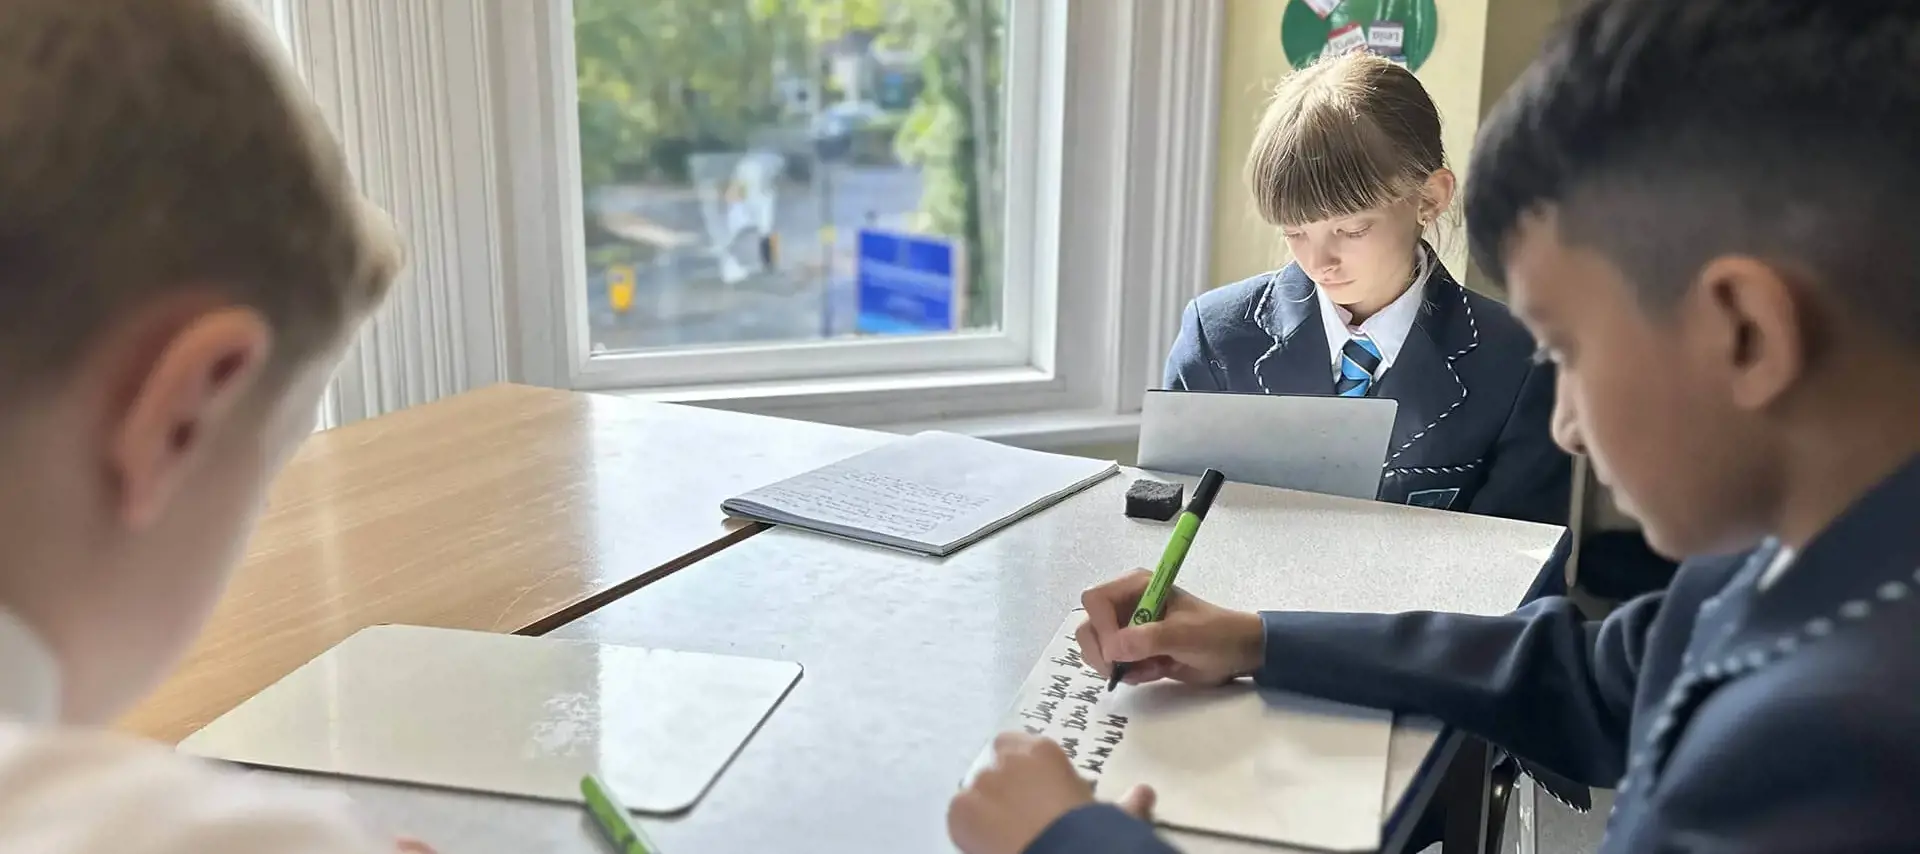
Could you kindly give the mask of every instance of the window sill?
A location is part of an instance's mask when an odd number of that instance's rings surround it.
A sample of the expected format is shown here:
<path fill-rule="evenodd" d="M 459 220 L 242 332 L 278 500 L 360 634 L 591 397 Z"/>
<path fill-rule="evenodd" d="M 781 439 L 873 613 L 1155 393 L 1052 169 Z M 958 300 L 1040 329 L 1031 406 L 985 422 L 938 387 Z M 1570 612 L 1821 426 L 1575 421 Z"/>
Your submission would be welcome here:
<path fill-rule="evenodd" d="M 1057 411 L 1008 416 L 890 425 L 880 429 L 909 434 L 925 430 L 943 430 L 988 439 L 1017 447 L 1056 452 L 1075 452 L 1098 447 L 1121 446 L 1130 449 L 1138 444 L 1140 428 L 1140 415 L 1119 415 L 1094 411 Z M 1121 462 L 1130 462 L 1132 454 L 1127 453 Z"/>
<path fill-rule="evenodd" d="M 1021 415 L 1034 412 L 1064 410 L 1085 406 L 1086 401 L 1077 400 L 1060 377 L 1031 367 L 1023 368 L 925 372 L 775 382 L 723 384 L 606 392 L 633 399 L 677 403 L 848 426 L 865 427 Z"/>
<path fill-rule="evenodd" d="M 618 392 L 622 396 L 632 399 L 702 405 L 754 401 L 774 403 L 832 397 L 840 400 L 851 395 L 890 394 L 932 391 L 960 391 L 985 387 L 1038 386 L 1053 381 L 1048 373 L 1031 368 L 996 369 L 899 374 L 752 383 L 735 383 L 687 386 Z"/>
<path fill-rule="evenodd" d="M 933 429 L 948 430 L 1038 450 L 1064 450 L 1113 445 L 1130 447 L 1138 441 L 1139 415 L 1062 405 L 1060 380 L 1043 371 L 1026 368 L 913 374 L 775 383 L 737 384 L 610 392 L 627 399 L 675 403 L 905 433 Z"/>

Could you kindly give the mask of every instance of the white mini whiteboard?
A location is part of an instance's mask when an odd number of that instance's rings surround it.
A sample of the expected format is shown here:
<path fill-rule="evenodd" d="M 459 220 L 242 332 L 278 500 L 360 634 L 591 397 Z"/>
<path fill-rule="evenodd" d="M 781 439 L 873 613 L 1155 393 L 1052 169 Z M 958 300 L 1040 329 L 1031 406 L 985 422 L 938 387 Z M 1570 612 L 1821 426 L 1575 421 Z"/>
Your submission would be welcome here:
<path fill-rule="evenodd" d="M 1380 845 L 1392 718 L 1389 712 L 1325 702 L 1283 692 L 1257 689 L 1246 681 L 1205 689 L 1163 683 L 1106 690 L 1105 680 L 1082 662 L 1074 634 L 1085 614 L 1075 610 L 1061 626 L 1027 680 L 1002 730 L 1023 730 L 1061 742 L 1082 777 L 1094 783 L 1101 798 L 1115 799 L 1137 784 L 1151 785 L 1158 794 L 1153 819 L 1164 826 L 1237 838 L 1339 852 L 1376 850 Z M 990 744 L 969 772 L 969 777 L 992 759 Z"/>
<path fill-rule="evenodd" d="M 393 625 L 365 628 L 209 725 L 179 745 L 185 753 L 250 765 L 578 803 L 580 777 L 597 772 L 633 811 L 662 815 L 685 811 L 696 802 L 800 677 L 797 663 L 648 649 L 490 633 Z"/>

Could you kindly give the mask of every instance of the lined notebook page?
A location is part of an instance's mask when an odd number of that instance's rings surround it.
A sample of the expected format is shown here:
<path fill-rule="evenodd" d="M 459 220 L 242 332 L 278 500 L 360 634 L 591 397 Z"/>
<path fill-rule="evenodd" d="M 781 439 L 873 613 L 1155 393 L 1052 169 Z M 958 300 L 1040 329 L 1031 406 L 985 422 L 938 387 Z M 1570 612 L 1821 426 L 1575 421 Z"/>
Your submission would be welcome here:
<path fill-rule="evenodd" d="M 945 554 L 1117 472 L 1114 462 L 1025 450 L 959 434 L 928 432 L 899 440 L 850 458 L 753 491 L 722 504 L 728 513 L 770 523 L 795 526 L 925 553 Z"/>
<path fill-rule="evenodd" d="M 928 469 L 934 466 L 916 465 L 898 475 L 876 471 L 862 465 L 852 464 L 831 467 L 751 492 L 745 499 L 769 508 L 824 523 L 856 527 L 865 531 L 910 541 L 942 542 L 953 538 L 955 525 L 989 504 L 992 498 L 982 492 L 964 492 L 928 485 L 927 480 L 945 479 Z"/>
<path fill-rule="evenodd" d="M 1122 686 L 1109 695 L 1103 678 L 1084 664 L 1073 636 L 1085 615 L 1075 610 L 1061 626 L 1021 689 L 1003 730 L 1022 730 L 1058 741 L 1102 798 L 1115 798 L 1137 784 L 1151 785 L 1158 795 L 1154 819 L 1165 826 L 1331 851 L 1360 851 L 1378 848 L 1384 818 L 1382 809 L 1392 717 L 1390 713 L 1315 700 L 1281 692 L 1257 690 L 1248 681 L 1206 690 L 1178 685 Z M 974 763 L 975 772 L 992 758 L 990 745 Z"/>

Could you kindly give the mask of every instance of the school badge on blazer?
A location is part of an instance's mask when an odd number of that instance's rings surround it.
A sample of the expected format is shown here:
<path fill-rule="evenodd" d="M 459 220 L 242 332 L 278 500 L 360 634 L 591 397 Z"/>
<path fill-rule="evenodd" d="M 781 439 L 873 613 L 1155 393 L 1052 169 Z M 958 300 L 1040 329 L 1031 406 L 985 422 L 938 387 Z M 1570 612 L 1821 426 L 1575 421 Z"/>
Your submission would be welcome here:
<path fill-rule="evenodd" d="M 1436 489 L 1425 489 L 1408 493 L 1405 503 L 1414 506 L 1443 510 L 1452 508 L 1453 503 L 1460 493 L 1460 487 L 1451 487 Z"/>

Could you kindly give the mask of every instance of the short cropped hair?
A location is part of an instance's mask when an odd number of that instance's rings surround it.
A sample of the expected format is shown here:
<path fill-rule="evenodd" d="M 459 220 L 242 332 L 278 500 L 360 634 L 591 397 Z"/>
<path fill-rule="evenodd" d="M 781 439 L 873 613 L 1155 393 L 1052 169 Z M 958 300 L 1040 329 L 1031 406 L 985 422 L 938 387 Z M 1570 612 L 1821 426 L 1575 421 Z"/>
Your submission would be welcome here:
<path fill-rule="evenodd" d="M 260 311 L 276 331 L 273 365 L 296 363 L 330 345 L 381 299 L 400 261 L 389 223 L 354 188 L 339 148 L 260 20 L 250 11 L 221 0 L 6 0 L 0 4 L 0 390 L 46 385 L 62 376 L 97 337 L 136 307 L 194 287 Z"/>
<path fill-rule="evenodd" d="M 1364 52 L 1323 59 L 1286 77 L 1275 90 L 1258 128 L 1246 162 L 1245 177 L 1262 219 L 1275 226 L 1293 226 L 1346 216 L 1408 199 L 1419 193 L 1428 177 L 1446 166 L 1438 110 L 1420 82 L 1404 67 Z"/>
<path fill-rule="evenodd" d="M 1920 4 L 1909 0 L 1695 0 L 1596 0 L 1573 14 L 1484 123 L 1470 166 L 1465 202 L 1474 260 L 1497 278 L 1504 278 L 1505 256 L 1520 221 L 1535 213 L 1553 212 L 1562 241 L 1607 255 L 1637 287 L 1643 307 L 1656 311 L 1677 301 L 1707 262 L 1727 254 L 1751 254 L 1811 283 L 1844 310 L 1909 342 L 1920 342 L 1920 169 Z"/>

